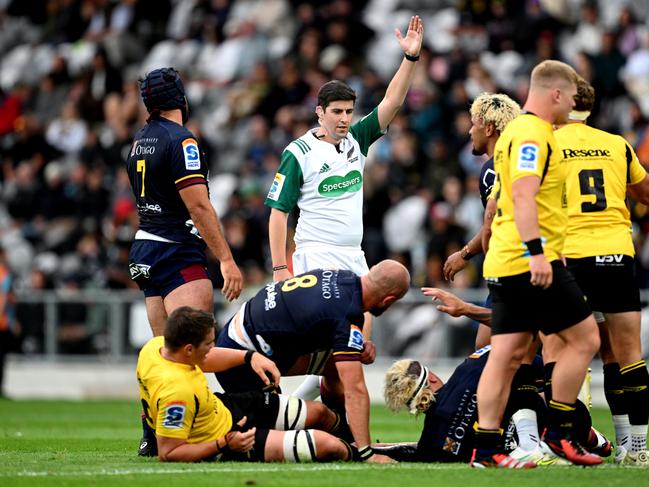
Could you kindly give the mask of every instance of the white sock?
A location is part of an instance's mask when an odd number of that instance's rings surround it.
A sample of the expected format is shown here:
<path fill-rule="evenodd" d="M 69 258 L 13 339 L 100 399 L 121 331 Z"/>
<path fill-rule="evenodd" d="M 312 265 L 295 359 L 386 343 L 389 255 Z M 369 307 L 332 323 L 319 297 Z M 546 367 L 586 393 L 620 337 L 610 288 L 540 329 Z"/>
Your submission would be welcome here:
<path fill-rule="evenodd" d="M 631 451 L 634 452 L 645 451 L 647 448 L 647 444 L 646 440 L 647 434 L 647 429 L 648 425 L 647 424 L 643 425 L 630 425 L 631 441 Z"/>
<path fill-rule="evenodd" d="M 535 449 L 539 446 L 539 439 L 537 418 L 536 411 L 529 409 L 520 409 L 512 417 L 517 431 L 519 447 L 527 452 Z"/>
<path fill-rule="evenodd" d="M 292 395 L 305 400 L 313 400 L 317 399 L 320 395 L 320 376 L 314 375 L 308 375 L 296 390 L 292 394 Z"/>
<path fill-rule="evenodd" d="M 616 442 L 616 447 L 623 447 L 628 450 L 630 439 L 630 430 L 631 426 L 629 420 L 628 414 L 623 415 L 613 415 L 612 417 L 614 425 Z"/>

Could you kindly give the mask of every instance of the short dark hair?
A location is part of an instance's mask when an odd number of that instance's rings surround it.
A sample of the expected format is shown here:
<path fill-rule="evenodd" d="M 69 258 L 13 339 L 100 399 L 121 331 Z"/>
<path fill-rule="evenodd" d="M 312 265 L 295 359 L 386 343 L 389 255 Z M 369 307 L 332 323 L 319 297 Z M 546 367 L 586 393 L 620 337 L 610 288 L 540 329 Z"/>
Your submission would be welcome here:
<path fill-rule="evenodd" d="M 167 319 L 164 333 L 165 347 L 172 351 L 175 351 L 188 344 L 195 346 L 199 346 L 205 339 L 210 330 L 214 328 L 216 324 L 215 319 L 213 314 L 197 309 L 186 306 L 175 309 Z"/>
<path fill-rule="evenodd" d="M 332 101 L 351 101 L 355 102 L 356 98 L 356 93 L 349 85 L 342 81 L 338 80 L 333 80 L 324 84 L 319 91 L 317 101 L 319 107 L 320 105 L 324 111 Z"/>
<path fill-rule="evenodd" d="M 595 91 L 591 84 L 584 79 L 580 77 L 577 84 L 577 93 L 574 98 L 575 102 L 574 110 L 579 111 L 592 111 L 594 106 L 595 98 Z"/>

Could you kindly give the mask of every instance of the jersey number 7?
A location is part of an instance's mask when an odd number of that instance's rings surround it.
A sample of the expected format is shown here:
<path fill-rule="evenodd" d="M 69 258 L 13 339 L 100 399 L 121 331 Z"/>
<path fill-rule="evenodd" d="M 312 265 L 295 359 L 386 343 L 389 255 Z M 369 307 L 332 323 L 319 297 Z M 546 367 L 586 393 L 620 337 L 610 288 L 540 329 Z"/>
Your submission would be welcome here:
<path fill-rule="evenodd" d="M 145 182 L 146 164 L 144 159 L 140 159 L 142 160 L 137 160 L 137 164 L 136 169 L 138 173 L 142 172 L 142 181 L 141 188 L 140 197 L 144 197 L 145 195 Z"/>

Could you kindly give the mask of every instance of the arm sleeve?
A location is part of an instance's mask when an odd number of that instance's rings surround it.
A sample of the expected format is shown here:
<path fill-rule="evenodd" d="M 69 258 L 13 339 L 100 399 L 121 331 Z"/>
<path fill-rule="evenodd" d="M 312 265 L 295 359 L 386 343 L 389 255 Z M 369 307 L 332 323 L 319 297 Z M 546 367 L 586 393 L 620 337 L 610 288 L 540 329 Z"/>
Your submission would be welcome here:
<path fill-rule="evenodd" d="M 544 133 L 535 127 L 528 126 L 528 130 L 523 134 L 517 135 L 513 137 L 509 150 L 509 156 L 511 180 L 513 182 L 526 176 L 535 175 L 543 180 L 548 168 L 550 153 L 549 147 Z"/>
<path fill-rule="evenodd" d="M 196 403 L 193 394 L 190 389 L 180 385 L 164 392 L 161 396 L 158 403 L 158 415 L 156 423 L 156 434 L 170 438 L 181 439 L 185 439 L 189 438 L 191 428 L 196 412 Z"/>
<path fill-rule="evenodd" d="M 193 137 L 190 136 L 172 140 L 170 151 L 170 159 L 171 173 L 175 184 L 178 191 L 192 185 L 199 184 L 207 184 L 207 164 L 204 157 L 201 152 L 197 141 Z"/>
<path fill-rule="evenodd" d="M 364 340 L 362 331 L 362 327 L 354 324 L 350 324 L 347 320 L 339 321 L 336 329 L 334 339 L 333 355 L 334 361 L 359 361 L 361 357 L 361 353 L 364 345 Z M 363 323 L 362 314 L 358 320 L 354 320 Z"/>
<path fill-rule="evenodd" d="M 359 143 L 361 151 L 364 156 L 367 156 L 370 145 L 387 132 L 381 130 L 378 118 L 378 106 L 373 111 L 351 126 L 350 131 L 354 137 Z"/>
<path fill-rule="evenodd" d="M 302 170 L 296 157 L 290 150 L 285 149 L 282 155 L 280 165 L 276 174 L 265 201 L 266 206 L 277 209 L 286 213 L 290 212 L 296 205 L 300 195 L 301 188 L 304 182 Z"/>
<path fill-rule="evenodd" d="M 627 165 L 628 169 L 627 176 L 627 184 L 635 184 L 641 182 L 645 177 L 647 173 L 644 167 L 640 163 L 636 154 L 629 144 L 625 140 L 626 153 Z"/>

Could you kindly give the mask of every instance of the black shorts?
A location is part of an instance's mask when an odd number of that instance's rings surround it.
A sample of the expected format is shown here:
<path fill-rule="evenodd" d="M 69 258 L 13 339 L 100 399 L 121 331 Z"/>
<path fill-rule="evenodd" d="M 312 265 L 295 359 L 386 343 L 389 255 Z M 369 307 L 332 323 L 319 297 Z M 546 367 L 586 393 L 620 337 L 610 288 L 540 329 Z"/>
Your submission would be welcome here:
<path fill-rule="evenodd" d="M 231 412 L 233 424 L 232 431 L 245 431 L 256 426 L 255 445 L 250 451 L 245 453 L 227 452 L 219 460 L 224 461 L 240 461 L 263 462 L 265 445 L 270 429 L 275 429 L 276 419 L 279 412 L 279 395 L 266 392 L 252 391 L 248 392 L 226 394 L 214 393 Z M 245 415 L 247 419 L 245 425 L 241 428 L 237 424 Z"/>
<path fill-rule="evenodd" d="M 206 266 L 207 262 L 204 249 L 198 245 L 169 243 L 149 240 L 135 240 L 131 248 L 129 256 L 129 268 L 131 279 L 135 281 L 147 297 L 156 296 L 164 297 L 175 289 L 188 282 L 201 279 L 209 279 Z"/>
<path fill-rule="evenodd" d="M 530 283 L 531 276 L 529 272 L 512 276 L 501 277 L 488 283 L 493 303 L 492 335 L 527 331 L 532 332 L 541 331 L 546 334 L 556 333 L 568 328 L 586 319 L 592 313 L 581 290 L 572 275 L 563 265 L 560 261 L 552 261 L 553 276 L 552 285 L 547 289 L 543 289 Z"/>
<path fill-rule="evenodd" d="M 618 313 L 634 311 L 641 311 L 639 289 L 636 281 L 634 257 L 619 254 L 614 255 L 597 256 L 575 259 L 567 259 L 568 269 L 573 275 L 586 297 L 591 309 L 604 313 Z"/>

